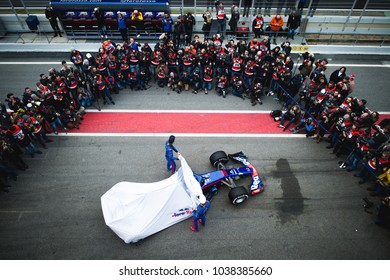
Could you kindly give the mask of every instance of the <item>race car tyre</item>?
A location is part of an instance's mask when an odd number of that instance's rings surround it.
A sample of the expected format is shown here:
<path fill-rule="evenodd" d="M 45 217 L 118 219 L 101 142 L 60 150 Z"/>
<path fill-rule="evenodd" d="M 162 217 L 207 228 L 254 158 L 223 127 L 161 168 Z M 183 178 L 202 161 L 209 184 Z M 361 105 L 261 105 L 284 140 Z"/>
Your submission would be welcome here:
<path fill-rule="evenodd" d="M 233 205 L 240 204 L 246 201 L 249 196 L 247 191 L 244 187 L 240 186 L 231 189 L 228 195 L 230 200 Z"/>
<path fill-rule="evenodd" d="M 212 154 L 209 159 L 210 159 L 211 164 L 215 167 L 217 167 L 219 163 L 225 164 L 226 163 L 230 160 L 229 159 L 227 155 L 224 151 L 217 151 Z"/>

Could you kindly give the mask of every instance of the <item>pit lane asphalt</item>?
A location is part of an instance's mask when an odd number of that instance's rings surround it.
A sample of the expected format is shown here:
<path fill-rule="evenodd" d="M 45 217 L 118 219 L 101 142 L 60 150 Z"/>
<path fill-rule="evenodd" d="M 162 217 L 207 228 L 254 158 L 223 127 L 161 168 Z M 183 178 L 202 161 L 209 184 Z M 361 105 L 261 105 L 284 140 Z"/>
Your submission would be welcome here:
<path fill-rule="evenodd" d="M 236 207 L 230 204 L 227 197 L 228 189 L 222 189 L 212 202 L 206 227 L 197 233 L 189 231 L 190 221 L 184 221 L 135 244 L 126 245 L 104 223 L 100 203 L 100 196 L 119 181 L 149 182 L 162 180 L 170 175 L 165 170 L 164 147 L 165 137 L 51 137 L 55 140 L 44 153 L 33 158 L 24 157 L 30 167 L 28 171 L 21 172 L 17 182 L 12 182 L 11 193 L 0 193 L 0 259 L 389 259 L 389 232 L 373 224 L 374 214 L 364 212 L 362 198 L 368 194 L 365 188 L 371 184 L 358 185 L 353 175 L 337 168 L 338 159 L 325 148 L 326 143 L 316 144 L 312 139 L 298 138 L 247 138 L 177 137 L 176 146 L 196 173 L 213 170 L 208 160 L 212 152 L 222 149 L 229 153 L 243 150 L 258 169 L 266 187 L 265 192 Z M 278 107 L 270 97 L 265 97 L 265 105 L 252 107 L 249 102 L 228 96 L 225 100 L 213 94 L 167 94 L 168 90 L 154 87 L 147 92 L 122 92 L 114 98 L 118 104 L 105 107 L 112 109 L 235 110 L 270 110 Z M 356 96 L 367 99 L 370 108 L 380 111 L 390 111 L 387 95 L 389 68 L 350 68 L 347 72 L 357 74 Z M 24 87 L 29 86 L 33 88 L 41 72 L 45 73 L 51 65 L 3 65 L 0 70 L 1 80 L 1 101 L 10 90 L 21 97 Z M 390 58 L 372 56 L 363 62 L 357 56 L 344 61 L 333 59 L 332 63 L 383 63 Z M 60 61 L 69 57 L 60 55 L 47 57 L 47 61 Z M 34 54 L 33 61 L 40 61 L 44 59 Z M 248 185 L 249 181 L 245 179 L 238 183 Z M 0 61 L 5 61 L 5 57 L 0 56 Z"/>
<path fill-rule="evenodd" d="M 222 99 L 213 94 L 209 94 L 207 98 L 198 98 L 205 93 L 196 94 L 188 94 L 183 98 L 184 92 L 180 95 L 171 92 L 168 96 L 169 89 L 161 89 L 155 86 L 147 92 L 141 91 L 112 97 L 116 102 L 116 106 L 110 106 L 109 109 L 158 109 L 165 110 L 180 109 L 187 110 L 196 109 L 205 110 L 209 109 L 236 110 L 272 110 L 277 107 L 271 97 L 263 97 L 263 106 L 248 106 L 248 101 L 244 102 L 230 95 L 226 99 Z M 328 78 L 333 71 L 343 66 L 347 65 L 347 73 L 354 73 L 356 76 L 356 86 L 354 96 L 368 100 L 368 105 L 372 110 L 383 111 L 390 111 L 390 102 L 388 96 L 390 69 L 390 57 L 382 55 L 359 55 L 315 54 L 315 58 L 328 58 L 330 66 L 326 72 Z M 13 65 L 6 64 L 0 65 L 1 84 L 0 85 L 0 101 L 4 101 L 8 92 L 12 92 L 17 96 L 21 97 L 25 87 L 29 85 L 34 91 L 36 82 L 39 81 L 39 74 L 43 73 L 47 74 L 47 70 L 52 67 L 58 70 L 61 68 L 61 60 L 69 61 L 69 53 L 0 53 L 0 63 L 22 62 L 40 62 L 46 63 L 53 62 L 53 64 L 24 64 Z M 298 61 L 297 54 L 292 56 L 295 63 Z M 351 65 L 364 65 L 355 67 Z"/>

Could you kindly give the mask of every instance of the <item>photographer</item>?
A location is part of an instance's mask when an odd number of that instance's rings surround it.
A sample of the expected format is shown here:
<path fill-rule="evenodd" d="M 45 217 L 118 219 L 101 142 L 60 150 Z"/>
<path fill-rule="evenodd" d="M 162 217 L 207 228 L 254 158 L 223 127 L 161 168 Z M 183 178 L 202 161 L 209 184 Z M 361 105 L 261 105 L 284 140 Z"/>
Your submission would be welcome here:
<path fill-rule="evenodd" d="M 255 106 L 258 102 L 261 106 L 263 103 L 260 97 L 261 97 L 263 89 L 261 83 L 260 84 L 259 82 L 254 84 L 253 89 L 250 90 L 250 98 L 252 106 Z"/>
<path fill-rule="evenodd" d="M 388 126 L 384 126 L 382 129 L 382 127 L 378 125 L 374 125 L 370 128 L 373 128 L 375 131 L 366 141 L 367 144 L 370 149 L 377 149 L 381 147 L 388 139 L 389 141 L 389 133 L 390 127 Z"/>
<path fill-rule="evenodd" d="M 301 109 L 298 105 L 294 105 L 291 109 L 286 112 L 282 114 L 280 124 L 277 126 L 284 129 L 282 130 L 284 131 L 293 123 L 300 117 L 301 113 Z M 284 124 L 285 120 L 289 120 L 289 121 L 285 127 Z"/>
<path fill-rule="evenodd" d="M 330 145 L 329 145 L 325 148 L 329 149 L 333 149 L 338 140 L 340 140 L 343 136 L 343 132 L 348 130 L 352 125 L 353 124 L 350 120 L 350 116 L 349 114 L 345 114 L 344 116 L 339 118 L 332 131 L 331 132 L 332 137 L 331 140 Z"/>
<path fill-rule="evenodd" d="M 341 137 L 335 144 L 333 150 L 333 154 L 334 152 L 338 158 L 341 154 L 347 154 L 347 155 L 353 152 L 355 144 L 358 138 L 362 135 L 361 131 L 357 128 L 357 126 L 353 124 L 350 128 L 343 129 Z"/>
<path fill-rule="evenodd" d="M 17 97 L 15 97 L 13 93 L 8 93 L 7 95 L 7 99 L 6 99 L 8 106 L 9 109 L 13 111 L 18 111 L 19 108 L 23 108 L 24 106 L 23 102 Z"/>
<path fill-rule="evenodd" d="M 365 165 L 366 168 L 363 168 L 359 174 L 354 174 L 355 177 L 360 177 L 361 179 L 358 184 L 362 184 L 364 183 L 374 174 L 381 174 L 387 170 L 389 168 L 390 164 L 390 159 L 389 161 L 390 154 L 387 150 L 378 154 L 373 153 L 372 158 L 368 159 Z"/>
<path fill-rule="evenodd" d="M 24 130 L 16 124 L 15 124 L 11 126 L 10 127 L 7 132 L 7 136 L 12 142 L 25 149 L 26 154 L 31 154 L 29 155 L 33 158 L 35 153 L 38 154 L 42 154 L 42 153 L 33 143 L 30 138 Z"/>
<path fill-rule="evenodd" d="M 70 129 L 74 128 L 79 129 L 79 124 L 81 124 L 81 117 L 77 115 L 69 109 L 65 109 L 61 114 L 61 117 L 62 121 L 68 129 Z"/>
<path fill-rule="evenodd" d="M 48 138 L 45 131 L 44 130 L 41 123 L 42 123 L 43 119 L 39 119 L 34 116 L 23 115 L 23 119 L 24 123 L 23 122 L 23 127 L 39 142 L 42 147 L 46 149 L 47 147 L 46 143 L 47 143 L 54 142 Z"/>

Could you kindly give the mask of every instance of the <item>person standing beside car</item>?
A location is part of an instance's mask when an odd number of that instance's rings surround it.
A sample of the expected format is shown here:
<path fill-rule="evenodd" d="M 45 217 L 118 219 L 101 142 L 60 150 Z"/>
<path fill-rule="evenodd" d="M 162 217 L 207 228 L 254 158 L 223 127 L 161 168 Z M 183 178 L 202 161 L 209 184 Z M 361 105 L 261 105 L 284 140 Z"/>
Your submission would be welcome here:
<path fill-rule="evenodd" d="M 206 216 L 207 212 L 210 207 L 211 204 L 210 201 L 207 201 L 204 195 L 200 195 L 202 196 L 199 196 L 199 204 L 195 210 L 193 212 L 192 222 L 192 226 L 190 226 L 190 230 L 193 231 L 198 232 L 199 228 L 198 226 L 198 222 L 202 224 L 202 226 L 205 226 L 206 220 Z"/>
<path fill-rule="evenodd" d="M 173 175 L 176 171 L 176 165 L 175 160 L 177 160 L 179 159 L 173 156 L 173 152 L 176 152 L 179 156 L 180 154 L 177 149 L 173 146 L 173 144 L 175 140 L 175 136 L 173 135 L 171 135 L 165 144 L 166 154 L 165 152 L 165 157 L 167 161 L 167 170 L 171 172 Z"/>

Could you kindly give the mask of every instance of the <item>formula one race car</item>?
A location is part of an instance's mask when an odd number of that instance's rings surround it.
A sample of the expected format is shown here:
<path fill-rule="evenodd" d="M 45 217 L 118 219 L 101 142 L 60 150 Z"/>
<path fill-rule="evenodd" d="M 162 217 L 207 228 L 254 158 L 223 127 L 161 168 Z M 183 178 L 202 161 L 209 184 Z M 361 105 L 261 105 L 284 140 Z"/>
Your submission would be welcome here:
<path fill-rule="evenodd" d="M 256 169 L 248 160 L 247 156 L 242 152 L 227 155 L 224 151 L 217 151 L 210 156 L 210 161 L 213 166 L 217 168 L 217 170 L 202 174 L 193 173 L 195 177 L 200 184 L 204 194 L 209 201 L 218 191 L 218 185 L 225 185 L 230 188 L 229 197 L 232 204 L 240 204 L 246 201 L 249 196 L 246 188 L 242 186 L 237 186 L 234 181 L 244 175 L 249 175 L 253 178 L 250 187 L 250 193 L 252 196 L 260 193 L 265 190 L 263 183 Z M 229 158 L 242 163 L 244 166 L 237 168 L 226 169 L 225 165 L 229 160 Z"/>
<path fill-rule="evenodd" d="M 123 181 L 116 184 L 101 197 L 102 210 L 105 222 L 117 235 L 127 243 L 136 242 L 177 223 L 192 217 L 193 211 L 200 202 L 200 198 L 204 195 L 210 200 L 217 192 L 218 186 L 225 185 L 230 188 L 229 199 L 234 204 L 243 203 L 249 196 L 247 189 L 241 186 L 236 186 L 234 180 L 249 174 L 252 178 L 250 189 L 251 196 L 263 192 L 264 187 L 256 169 L 242 152 L 229 155 L 222 151 L 217 151 L 210 156 L 210 162 L 217 170 L 202 174 L 195 174 L 182 155 L 178 156 L 182 166 L 176 173 L 161 181 L 149 183 L 140 183 Z M 238 168 L 224 168 L 230 158 L 245 165 Z"/>

